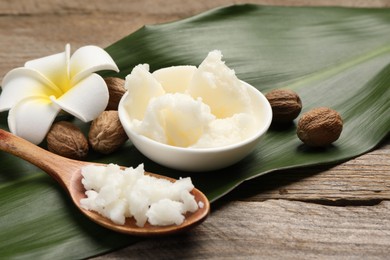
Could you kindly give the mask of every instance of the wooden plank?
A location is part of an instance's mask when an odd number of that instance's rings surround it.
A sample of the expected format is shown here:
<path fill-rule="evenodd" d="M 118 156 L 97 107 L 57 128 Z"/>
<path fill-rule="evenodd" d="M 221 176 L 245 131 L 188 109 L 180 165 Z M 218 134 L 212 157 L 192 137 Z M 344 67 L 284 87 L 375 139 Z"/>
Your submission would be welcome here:
<path fill-rule="evenodd" d="M 230 200 L 234 199 L 254 201 L 262 201 L 270 199 L 283 199 L 305 201 L 325 204 L 328 205 L 371 205 L 376 204 L 383 200 L 390 200 L 390 139 L 388 138 L 381 147 L 364 155 L 335 166 L 318 166 L 300 169 L 295 169 L 270 173 L 243 184 L 225 198 L 225 200 Z"/>
<path fill-rule="evenodd" d="M 0 14 L 21 15 L 31 14 L 40 15 L 48 13 L 58 15 L 79 13 L 77 14 L 93 15 L 97 12 L 106 13 L 128 13 L 137 15 L 142 14 L 158 16 L 162 17 L 176 15 L 179 17 L 184 17 L 220 6 L 247 3 L 251 3 L 264 5 L 291 6 L 338 6 L 361 7 L 386 7 L 390 6 L 390 2 L 386 0 L 372 0 L 368 1 L 360 0 L 359 1 L 353 0 L 318 0 L 314 1 L 306 0 L 236 0 L 192 1 L 187 1 L 184 3 L 180 0 L 147 0 L 125 1 L 85 0 L 81 2 L 77 0 L 69 0 L 65 1 L 59 0 L 2 0 L 0 3 Z"/>
<path fill-rule="evenodd" d="M 134 31 L 141 25 L 133 23 L 129 17 L 123 15 L 119 16 L 115 14 L 107 15 L 87 15 L 73 14 L 60 17 L 56 15 L 38 16 L 23 16 L 16 19 L 11 16 L 0 16 L 0 48 L 0 58 L 2 61 L 0 64 L 0 77 L 2 78 L 6 72 L 16 67 L 23 66 L 25 61 L 64 51 L 65 43 L 70 43 L 73 50 L 85 45 L 93 44 L 98 46 L 105 47 Z M 114 30 L 111 28 L 118 28 Z"/>
<path fill-rule="evenodd" d="M 193 258 L 202 259 L 316 259 L 387 259 L 390 252 L 390 218 L 388 213 L 390 209 L 390 202 L 386 201 L 374 206 L 350 207 L 340 207 L 326 206 L 315 204 L 282 200 L 270 200 L 262 202 L 233 202 L 214 210 L 210 219 L 190 232 L 176 236 L 150 239 L 138 243 L 132 246 L 104 256 L 94 258 L 95 260 L 120 259 L 128 258 L 133 259 L 189 259 Z"/>

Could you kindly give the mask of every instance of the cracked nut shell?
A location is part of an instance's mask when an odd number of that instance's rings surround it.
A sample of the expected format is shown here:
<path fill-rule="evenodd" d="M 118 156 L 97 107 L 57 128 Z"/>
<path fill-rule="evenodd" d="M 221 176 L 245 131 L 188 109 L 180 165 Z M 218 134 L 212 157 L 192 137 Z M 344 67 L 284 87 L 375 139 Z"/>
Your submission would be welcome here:
<path fill-rule="evenodd" d="M 297 131 L 297 135 L 302 142 L 309 146 L 316 147 L 320 147 L 329 145 L 338 139 L 342 131 L 343 126 L 343 122 L 341 117 L 338 112 L 329 108 L 325 107 L 320 107 L 311 110 L 307 112 L 302 115 L 298 122 Z"/>
<path fill-rule="evenodd" d="M 51 128 L 46 137 L 48 150 L 59 155 L 69 158 L 78 160 L 85 159 L 88 154 L 89 150 L 88 142 L 86 138 L 79 128 L 67 121 L 60 121 L 53 124 Z"/>
<path fill-rule="evenodd" d="M 271 106 L 273 114 L 273 119 L 272 119 L 274 123 L 287 123 L 292 121 L 297 118 L 301 111 L 302 107 L 302 103 L 300 98 L 297 93 L 291 90 L 287 89 L 276 89 L 266 94 L 265 96 L 268 100 Z"/>

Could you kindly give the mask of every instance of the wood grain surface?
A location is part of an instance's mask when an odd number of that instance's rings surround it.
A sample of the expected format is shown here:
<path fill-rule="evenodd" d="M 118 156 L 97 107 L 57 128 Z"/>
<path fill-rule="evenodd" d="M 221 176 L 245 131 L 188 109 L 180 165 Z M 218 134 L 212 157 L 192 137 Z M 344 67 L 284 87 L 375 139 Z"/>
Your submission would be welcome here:
<path fill-rule="evenodd" d="M 224 198 L 213 205 L 211 216 L 202 224 L 189 233 L 168 237 L 144 240 L 121 250 L 96 257 L 95 259 L 181 259 L 185 258 L 212 259 L 325 259 L 390 259 L 390 141 L 388 137 L 377 149 L 350 161 L 335 166 L 322 166 L 278 172 L 266 175 L 243 184 Z M 0 80 L 10 69 L 24 65 L 24 61 L 63 51 L 65 43 L 70 43 L 74 50 L 83 45 L 92 44 L 104 47 L 135 31 L 144 25 L 168 22 L 188 17 L 216 7 L 246 2 L 269 5 L 296 6 L 300 5 L 366 7 L 390 7 L 390 0 L 289 0 L 240 1 L 216 0 L 212 1 L 204 0 L 191 1 L 171 0 L 142 1 L 62 0 L 0 0 Z"/>

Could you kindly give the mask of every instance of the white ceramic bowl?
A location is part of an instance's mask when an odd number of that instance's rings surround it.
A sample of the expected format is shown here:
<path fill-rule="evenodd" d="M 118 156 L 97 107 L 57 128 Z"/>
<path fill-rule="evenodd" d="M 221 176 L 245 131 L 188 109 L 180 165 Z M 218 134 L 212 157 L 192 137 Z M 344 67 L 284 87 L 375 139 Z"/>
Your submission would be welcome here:
<path fill-rule="evenodd" d="M 124 106 L 128 95 L 127 91 L 122 98 L 119 105 L 118 110 L 120 120 L 130 140 L 137 149 L 144 155 L 155 162 L 170 168 L 179 170 L 195 172 L 217 170 L 232 165 L 236 163 L 251 153 L 261 140 L 271 124 L 272 118 L 272 110 L 268 101 L 262 93 L 252 86 L 244 82 L 244 84 L 248 89 L 255 108 L 254 110 L 258 112 L 256 115 L 261 123 L 256 134 L 249 138 L 238 143 L 221 147 L 213 148 L 186 148 L 173 146 L 161 143 L 136 133 L 131 129 L 129 116 Z"/>

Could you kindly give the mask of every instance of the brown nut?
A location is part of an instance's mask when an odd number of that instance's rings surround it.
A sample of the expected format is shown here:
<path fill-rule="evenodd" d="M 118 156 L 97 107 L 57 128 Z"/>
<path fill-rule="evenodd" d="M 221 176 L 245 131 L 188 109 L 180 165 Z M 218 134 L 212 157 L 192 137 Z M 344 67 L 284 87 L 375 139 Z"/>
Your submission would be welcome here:
<path fill-rule="evenodd" d="M 272 108 L 273 116 L 273 122 L 278 123 L 287 123 L 292 121 L 297 118 L 302 108 L 302 103 L 300 98 L 297 93 L 291 90 L 285 89 L 276 89 L 266 94 L 265 96 L 268 100 Z"/>
<path fill-rule="evenodd" d="M 118 112 L 119 111 L 111 110 L 109 111 L 105 111 L 101 114 L 92 122 L 88 136 L 89 142 L 93 150 L 104 154 L 108 154 L 113 152 L 116 150 L 126 142 L 128 138 L 123 128 L 119 119 Z"/>
<path fill-rule="evenodd" d="M 325 107 L 320 107 L 311 110 L 307 112 L 302 115 L 298 122 L 297 131 L 297 135 L 301 141 L 308 145 L 313 147 L 317 147 L 326 146 L 332 143 L 338 139 L 342 131 L 343 125 L 342 119 L 338 112 L 329 108 Z"/>
<path fill-rule="evenodd" d="M 80 130 L 80 129 L 71 123 L 66 121 L 60 121 L 53 124 L 51 128 L 46 137 L 47 141 L 47 147 L 49 151 L 68 158 L 80 160 L 85 158 L 87 156 L 89 149 L 88 142 L 86 138 Z"/>
<path fill-rule="evenodd" d="M 107 105 L 106 110 L 116 110 L 118 109 L 118 105 L 120 100 L 126 91 L 125 86 L 124 88 L 125 82 L 125 80 L 115 77 L 108 77 L 104 79 L 107 85 L 107 86 L 109 93 L 109 100 Z"/>

